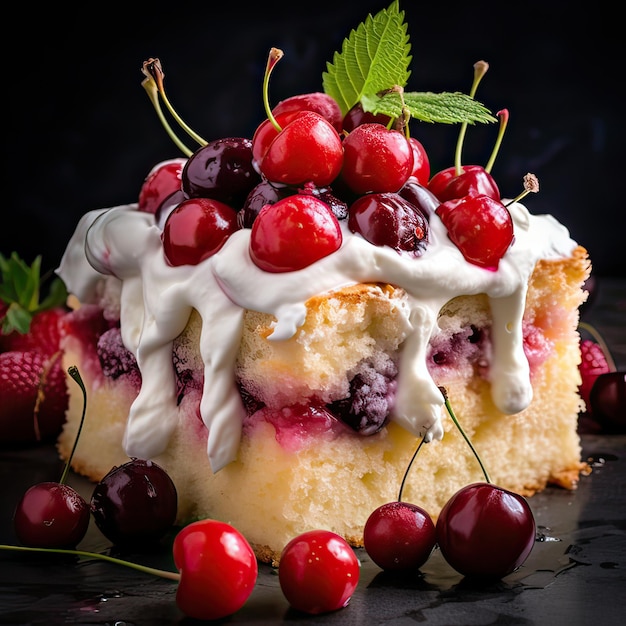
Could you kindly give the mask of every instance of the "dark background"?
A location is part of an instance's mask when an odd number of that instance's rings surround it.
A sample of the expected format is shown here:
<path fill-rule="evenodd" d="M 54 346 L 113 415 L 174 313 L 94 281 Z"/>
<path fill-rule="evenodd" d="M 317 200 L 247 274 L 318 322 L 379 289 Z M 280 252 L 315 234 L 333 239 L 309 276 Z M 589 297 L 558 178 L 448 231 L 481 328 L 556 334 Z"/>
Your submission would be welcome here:
<path fill-rule="evenodd" d="M 176 2 L 138 5 L 144 12 L 128 16 L 130 5 L 98 4 L 75 12 L 50 3 L 36 10 L 27 2 L 15 7 L 14 19 L 4 21 L 3 70 L 5 191 L 0 228 L 0 251 L 6 255 L 15 250 L 28 261 L 42 253 L 44 268 L 55 268 L 80 216 L 87 210 L 135 201 L 143 178 L 157 161 L 182 155 L 162 128 L 142 86 L 141 63 L 151 56 L 162 59 L 168 96 L 182 117 L 206 140 L 232 135 L 251 137 L 257 124 L 264 118 L 261 87 L 267 54 L 272 45 L 286 52 L 271 78 L 270 99 L 272 104 L 293 94 L 321 90 L 321 74 L 346 35 L 369 14 L 389 6 L 391 0 L 288 2 L 277 0 L 244 7 L 240 2 Z M 623 43 L 618 42 L 618 19 L 600 2 L 421 2 L 402 0 L 412 47 L 412 74 L 407 89 L 417 91 L 469 91 L 475 62 L 484 58 L 491 66 L 476 95 L 492 111 L 509 108 L 510 122 L 493 172 L 505 197 L 518 194 L 525 172 L 537 174 L 541 191 L 525 202 L 533 213 L 553 213 L 590 252 L 597 276 L 626 276 L 624 245 L 624 105 L 617 92 L 623 87 Z M 432 172 L 452 164 L 458 127 L 413 123 L 412 132 L 429 151 Z M 463 161 L 485 165 L 496 136 L 497 125 L 470 127 L 466 138 Z"/>

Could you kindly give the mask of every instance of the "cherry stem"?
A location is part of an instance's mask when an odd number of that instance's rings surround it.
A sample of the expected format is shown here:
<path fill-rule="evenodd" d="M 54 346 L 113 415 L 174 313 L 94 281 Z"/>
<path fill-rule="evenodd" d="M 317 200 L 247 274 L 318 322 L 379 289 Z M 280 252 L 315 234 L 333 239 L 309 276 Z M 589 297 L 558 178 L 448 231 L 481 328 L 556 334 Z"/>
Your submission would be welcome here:
<path fill-rule="evenodd" d="M 12 551 L 25 552 L 49 553 L 72 555 L 88 558 L 93 558 L 128 567 L 144 573 L 150 574 L 175 581 L 180 581 L 180 573 L 163 570 L 146 566 L 102 554 L 86 551 L 71 549 L 39 548 L 34 548 L 22 546 L 16 546 L 0 544 L 0 549 Z"/>
<path fill-rule="evenodd" d="M 422 446 L 426 441 L 425 436 L 420 442 L 418 446 L 413 454 L 411 459 L 404 474 L 400 487 L 398 495 L 398 502 L 402 502 L 402 495 L 405 484 L 410 470 Z"/>
<path fill-rule="evenodd" d="M 447 392 L 444 387 L 439 387 L 440 390 L 444 398 L 446 408 L 452 420 L 459 431 L 472 451 L 479 464 L 487 483 L 491 483 L 490 478 L 477 451 L 464 431 L 455 415 L 448 398 Z"/>
<path fill-rule="evenodd" d="M 616 365 L 608 346 L 600 332 L 593 326 L 585 322 L 580 321 L 578 325 L 580 330 L 583 330 L 590 334 L 596 342 L 600 345 L 605 355 L 609 367 L 612 371 L 616 371 Z"/>
<path fill-rule="evenodd" d="M 282 129 L 273 115 L 269 102 L 269 80 L 272 72 L 277 63 L 283 58 L 284 54 L 282 50 L 274 47 L 272 47 L 269 53 L 264 76 L 263 85 L 263 99 L 265 111 L 268 118 L 274 127 L 280 133 Z"/>
<path fill-rule="evenodd" d="M 86 390 L 78 369 L 75 365 L 68 368 L 68 373 L 79 386 L 83 395 L 83 406 L 81 418 L 71 452 L 67 460 L 61 477 L 59 483 L 64 484 L 70 469 L 72 459 L 74 455 L 85 419 L 87 402 L 87 397 Z"/>
<path fill-rule="evenodd" d="M 539 183 L 537 178 L 533 173 L 529 173 L 524 176 L 523 182 L 524 186 L 524 190 L 517 196 L 512 200 L 506 203 L 505 206 L 507 207 L 516 202 L 518 202 L 530 193 L 537 193 L 539 190 Z"/>
<path fill-rule="evenodd" d="M 458 177 L 462 172 L 461 157 L 462 149 L 466 132 L 468 126 L 468 122 L 463 122 L 460 129 L 455 152 L 455 172 Z M 483 61 L 479 61 L 473 65 L 474 71 L 474 75 L 472 85 L 469 93 L 470 97 L 474 98 L 478 86 L 481 80 L 489 68 L 488 62 Z"/>
<path fill-rule="evenodd" d="M 489 159 L 485 167 L 485 172 L 490 173 L 500 148 L 502 141 L 509 119 L 509 113 L 508 109 L 503 109 L 496 114 L 500 120 L 499 130 L 494 147 Z"/>
<path fill-rule="evenodd" d="M 148 93 L 160 119 L 166 130 L 170 136 L 183 151 L 190 156 L 191 152 L 177 138 L 165 120 L 160 106 L 158 100 L 158 96 L 160 96 L 172 116 L 184 131 L 201 146 L 205 146 L 208 142 L 190 128 L 178 114 L 171 104 L 166 94 L 164 84 L 164 73 L 159 59 L 151 58 L 143 64 L 142 71 L 148 80 L 143 80 L 142 85 Z"/>

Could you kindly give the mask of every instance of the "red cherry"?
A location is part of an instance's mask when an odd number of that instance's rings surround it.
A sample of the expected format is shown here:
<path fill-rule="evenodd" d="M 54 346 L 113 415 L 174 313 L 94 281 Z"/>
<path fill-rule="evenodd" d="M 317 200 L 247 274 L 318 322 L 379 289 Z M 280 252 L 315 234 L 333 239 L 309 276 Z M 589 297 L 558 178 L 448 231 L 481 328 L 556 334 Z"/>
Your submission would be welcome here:
<path fill-rule="evenodd" d="M 284 548 L 281 555 L 278 571 L 281 590 L 292 607 L 307 614 L 319 614 L 339 610 L 347 605 L 358 584 L 360 573 L 360 563 L 350 545 L 340 536 L 333 532 L 325 530 L 312 530 L 293 538 Z"/>
<path fill-rule="evenodd" d="M 512 219 L 508 209 L 500 202 L 486 195 L 476 195 L 448 201 L 441 204 L 435 211 L 447 228 L 449 237 L 459 249 L 467 261 L 484 268 L 493 270 L 497 269 L 500 260 L 510 246 L 513 240 L 514 231 Z"/>
<path fill-rule="evenodd" d="M 488 483 L 476 483 L 461 488 L 442 508 L 436 523 L 437 542 L 444 558 L 458 572 L 465 576 L 489 578 L 501 578 L 511 573 L 523 564 L 531 552 L 535 541 L 536 527 L 532 512 L 525 498 L 517 494 Z"/>
<path fill-rule="evenodd" d="M 442 202 L 454 199 L 459 199 L 469 195 L 486 195 L 498 201 L 501 199 L 499 189 L 493 177 L 488 173 L 484 167 L 477 165 L 463 165 L 461 174 L 457 176 L 455 167 L 451 166 L 435 174 L 428 183 L 428 189 Z"/>
<path fill-rule="evenodd" d="M 241 533 L 229 524 L 214 520 L 204 519 L 187 525 L 176 535 L 173 545 L 173 555 L 175 566 L 181 573 L 176 595 L 177 606 L 189 617 L 200 620 L 214 620 L 223 618 L 236 612 L 246 603 L 254 588 L 258 574 L 258 564 L 253 550 Z"/>
<path fill-rule="evenodd" d="M 373 562 L 383 569 L 389 571 L 400 571 L 417 570 L 427 561 L 434 548 L 436 541 L 435 526 L 429 514 L 419 506 L 405 502 L 396 501 L 384 504 L 373 511 L 368 518 L 364 528 L 364 547 Z"/>
<path fill-rule="evenodd" d="M 319 187 L 329 185 L 340 173 L 343 161 L 343 148 L 341 138 L 330 122 L 314 111 L 300 111 L 282 129 L 273 139 L 259 162 L 259 167 L 263 175 L 271 182 L 292 185 L 299 185 L 310 182 Z"/>
<path fill-rule="evenodd" d="M 373 123 L 358 125 L 343 141 L 344 155 L 341 177 L 347 186 L 356 194 L 364 194 L 370 192 L 397 192 L 406 182 L 413 170 L 413 151 L 409 142 L 403 134 L 395 130 L 389 130 L 381 124 Z"/>
<path fill-rule="evenodd" d="M 615 371 L 601 374 L 596 378 L 590 392 L 589 401 L 593 417 L 607 432 L 616 433 L 626 433 L 626 371 Z"/>
<path fill-rule="evenodd" d="M 331 123 L 338 133 L 342 133 L 342 115 L 341 110 L 337 102 L 329 95 L 323 92 L 313 92 L 291 96 L 280 102 L 272 109 L 272 113 L 275 117 L 279 114 L 297 112 L 304 110 L 313 111 L 320 114 Z"/>
<path fill-rule="evenodd" d="M 376 114 L 369 112 L 365 112 L 360 102 L 352 107 L 346 114 L 344 117 L 342 125 L 343 131 L 350 133 L 358 126 L 367 123 L 378 123 L 387 126 L 391 120 L 390 117 L 382 113 Z"/>
<path fill-rule="evenodd" d="M 424 146 L 418 140 L 411 136 L 409 140 L 413 155 L 413 169 L 411 173 L 411 176 L 416 178 L 418 183 L 425 186 L 428 185 L 430 177 L 430 162 Z"/>
<path fill-rule="evenodd" d="M 217 252 L 224 244 L 231 234 L 238 229 L 237 214 L 233 208 L 217 200 L 206 198 L 193 198 L 181 202 L 170 214 L 167 219 L 161 236 L 163 244 L 164 253 L 169 264 L 173 266 L 187 265 L 196 265 Z"/>
<path fill-rule="evenodd" d="M 274 125 L 270 119 L 265 119 L 256 129 L 252 139 L 252 150 L 253 160 L 257 165 L 261 163 L 270 146 L 271 142 L 276 138 L 280 131 Z M 293 110 L 278 114 L 274 116 L 277 124 L 283 129 L 301 112 Z"/>
<path fill-rule="evenodd" d="M 252 224 L 250 247 L 250 255 L 254 263 L 263 270 L 270 272 L 282 272 L 299 270 L 336 251 L 341 246 L 342 240 L 341 228 L 337 219 L 328 205 L 311 194 L 295 194 L 263 207 Z"/>
<path fill-rule="evenodd" d="M 183 158 L 176 158 L 159 163 L 148 174 L 143 183 L 139 194 L 138 203 L 138 210 L 156 215 L 163 205 L 172 195 L 180 194 L 182 200 L 181 185 L 181 178 L 183 168 L 187 160 Z"/>
<path fill-rule="evenodd" d="M 52 482 L 42 482 L 31 487 L 26 491 L 16 508 L 13 519 L 16 536 L 22 544 L 29 547 L 70 549 L 75 547 L 85 536 L 90 520 L 90 509 L 83 497 L 67 484 Z"/>

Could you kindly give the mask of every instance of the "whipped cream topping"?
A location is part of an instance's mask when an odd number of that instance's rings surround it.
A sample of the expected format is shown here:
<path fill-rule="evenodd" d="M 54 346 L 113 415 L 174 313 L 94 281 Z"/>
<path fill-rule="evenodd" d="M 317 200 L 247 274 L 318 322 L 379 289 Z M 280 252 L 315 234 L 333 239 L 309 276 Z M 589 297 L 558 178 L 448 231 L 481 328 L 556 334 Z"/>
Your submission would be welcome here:
<path fill-rule="evenodd" d="M 351 233 L 342 221 L 343 241 L 338 251 L 299 271 L 269 274 L 256 266 L 249 255 L 251 229 L 236 230 L 217 254 L 196 265 L 170 266 L 164 258 L 160 229 L 151 214 L 138 211 L 136 204 L 91 211 L 82 217 L 56 272 L 81 303 L 96 302 L 98 282 L 110 275 L 121 281 L 121 328 L 124 344 L 136 357 L 142 377 L 142 387 L 129 412 L 123 445 L 128 456 L 149 459 L 163 453 L 177 424 L 176 386 L 172 360 L 172 344 L 185 327 L 194 308 L 202 318 L 200 351 L 204 364 L 204 385 L 200 411 L 208 432 L 207 455 L 215 473 L 237 457 L 245 411 L 233 377 L 245 308 L 272 314 L 276 319 L 270 340 L 283 341 L 294 335 L 306 317 L 306 300 L 315 295 L 358 283 L 385 282 L 401 287 L 409 294 L 405 313 L 409 331 L 401 354 L 396 400 L 391 418 L 409 431 L 430 441 L 443 439 L 442 414 L 443 396 L 427 369 L 426 355 L 429 339 L 438 332 L 437 317 L 442 307 L 455 296 L 486 293 L 491 306 L 493 351 L 489 368 L 492 398 L 499 411 L 512 415 L 525 409 L 532 400 L 529 366 L 523 350 L 522 323 L 528 280 L 538 259 L 557 259 L 569 256 L 577 245 L 563 225 L 549 215 L 531 215 L 524 206 L 516 202 L 508 207 L 514 222 L 515 240 L 494 272 L 468 263 L 448 237 L 446 228 L 436 214 L 430 216 L 429 246 L 420 258 L 405 257 L 389 247 L 374 246 L 359 235 Z"/>

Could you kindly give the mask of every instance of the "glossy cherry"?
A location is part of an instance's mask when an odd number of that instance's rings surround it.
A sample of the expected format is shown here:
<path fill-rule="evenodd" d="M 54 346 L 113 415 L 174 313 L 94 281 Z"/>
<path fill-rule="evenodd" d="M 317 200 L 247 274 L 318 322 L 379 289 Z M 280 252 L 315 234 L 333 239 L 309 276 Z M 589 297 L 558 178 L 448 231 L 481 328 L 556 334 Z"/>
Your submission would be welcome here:
<path fill-rule="evenodd" d="M 181 190 L 182 172 L 187 159 L 183 158 L 177 158 L 158 163 L 149 173 L 145 179 L 140 190 L 138 201 L 138 210 L 154 214 L 159 213 L 163 205 L 169 202 L 172 197 L 179 198 L 178 202 L 183 199 Z"/>
<path fill-rule="evenodd" d="M 468 485 L 457 491 L 443 507 L 437 519 L 436 528 L 437 542 L 443 556 L 453 568 L 464 576 L 495 579 L 507 576 L 522 565 L 531 552 L 535 541 L 536 527 L 533 514 L 525 498 L 520 495 L 485 482 Z"/>
<path fill-rule="evenodd" d="M 394 501 L 382 505 L 373 511 L 367 519 L 364 529 L 364 547 L 371 559 L 382 569 L 389 571 L 413 571 L 419 569 L 429 558 L 436 544 L 435 525 L 427 511 L 417 505 L 400 501 Z"/>
<path fill-rule="evenodd" d="M 343 121 L 341 110 L 337 102 L 329 95 L 323 92 L 312 92 L 310 93 L 300 94 L 289 97 L 283 100 L 273 107 L 272 112 L 274 116 L 284 113 L 298 112 L 304 110 L 313 111 L 321 115 L 331 123 L 338 133 L 342 133 Z"/>
<path fill-rule="evenodd" d="M 250 256 L 254 263 L 263 270 L 270 272 L 282 272 L 299 270 L 336 251 L 341 246 L 342 240 L 341 228 L 337 219 L 327 204 L 310 194 L 295 194 L 262 208 L 252 226 L 250 245 Z"/>
<path fill-rule="evenodd" d="M 408 139 L 400 131 L 390 130 L 381 124 L 371 123 L 358 125 L 343 141 L 344 154 L 341 178 L 354 193 L 361 194 L 372 192 L 397 192 L 407 181 L 413 170 L 413 150 Z"/>
<path fill-rule="evenodd" d="M 626 371 L 614 371 L 601 374 L 596 378 L 590 392 L 589 399 L 593 419 L 599 423 L 606 432 L 615 433 L 626 433 Z"/>
<path fill-rule="evenodd" d="M 412 175 L 397 193 L 420 210 L 427 219 L 434 213 L 441 203 L 436 197 L 425 185 L 421 183 Z"/>
<path fill-rule="evenodd" d="M 94 521 L 104 536 L 116 545 L 127 547 L 147 546 L 160 540 L 172 527 L 176 519 L 178 498 L 176 488 L 172 480 L 162 467 L 151 461 L 134 459 L 122 465 L 112 468 L 93 489 L 90 506 Z"/>
<path fill-rule="evenodd" d="M 351 231 L 360 234 L 371 243 L 378 246 L 388 246 L 399 252 L 404 252 L 416 257 L 420 256 L 424 251 L 428 242 L 429 225 L 427 219 L 421 211 L 397 193 L 371 193 L 360 197 L 349 208 L 348 226 Z"/>
<path fill-rule="evenodd" d="M 310 530 L 292 539 L 284 548 L 281 554 L 278 571 L 280 587 L 290 605 L 297 610 L 310 614 L 320 614 L 337 610 L 346 606 L 357 587 L 360 575 L 360 563 L 354 551 L 344 538 L 329 530 Z"/>
<path fill-rule="evenodd" d="M 258 166 L 262 174 L 271 182 L 292 185 L 299 185 L 309 182 L 321 187 L 331 184 L 341 171 L 343 160 L 343 150 L 342 141 L 337 131 L 327 119 L 312 111 L 300 111 L 275 136 L 258 162 Z"/>
<path fill-rule="evenodd" d="M 191 198 L 180 203 L 170 214 L 165 223 L 161 237 L 165 256 L 168 263 L 173 266 L 188 265 L 196 265 L 214 254 L 221 248 L 232 233 L 238 230 L 237 213 L 233 208 L 220 201 L 209 198 Z"/>
<path fill-rule="evenodd" d="M 484 167 L 479 165 L 463 165 L 460 175 L 456 175 L 456 168 L 452 166 L 436 173 L 427 184 L 429 190 L 442 202 L 455 199 L 459 199 L 469 195 L 485 195 L 500 201 L 500 191 L 492 175 L 486 171 Z"/>
<path fill-rule="evenodd" d="M 427 186 L 430 179 L 430 163 L 428 155 L 422 143 L 414 137 L 410 137 L 409 141 L 413 154 L 413 168 L 410 176 L 416 178 L 419 183 Z"/>
<path fill-rule="evenodd" d="M 241 533 L 232 526 L 220 521 L 205 519 L 187 525 L 176 535 L 173 545 L 173 556 L 175 565 L 181 574 L 176 594 L 176 601 L 179 608 L 189 617 L 200 620 L 217 620 L 233 614 L 243 606 L 253 591 L 258 575 L 258 565 L 253 549 Z"/>
<path fill-rule="evenodd" d="M 90 512 L 88 504 L 80 494 L 66 483 L 43 482 L 32 486 L 24 494 L 16 507 L 13 518 L 15 534 L 20 542 L 25 546 L 47 548 L 73 548 L 84 538 L 90 521 Z"/>
<path fill-rule="evenodd" d="M 486 195 L 476 195 L 448 201 L 443 203 L 437 208 L 436 212 L 448 230 L 448 236 L 459 249 L 466 260 L 475 265 L 491 270 L 496 270 L 502 257 L 513 242 L 514 230 L 511 214 L 502 203 Z"/>
<path fill-rule="evenodd" d="M 191 198 L 203 197 L 218 200 L 236 209 L 241 207 L 246 197 L 253 187 L 262 180 L 253 165 L 252 141 L 244 137 L 226 137 L 211 141 L 196 151 L 188 160 L 182 172 L 182 188 L 186 197 Z"/>

